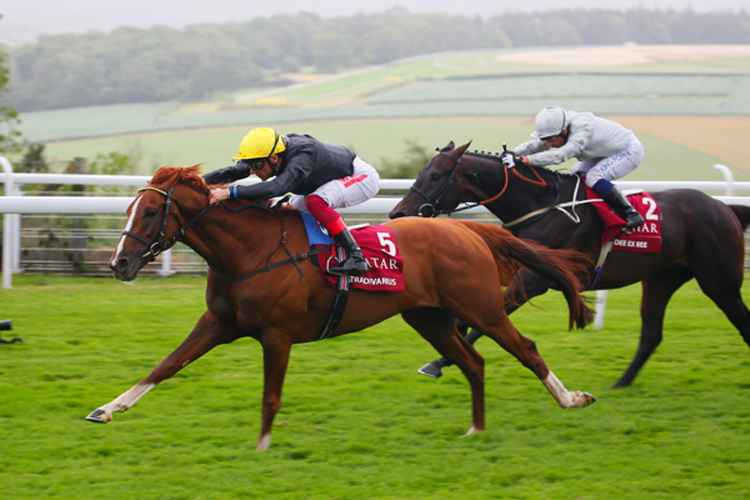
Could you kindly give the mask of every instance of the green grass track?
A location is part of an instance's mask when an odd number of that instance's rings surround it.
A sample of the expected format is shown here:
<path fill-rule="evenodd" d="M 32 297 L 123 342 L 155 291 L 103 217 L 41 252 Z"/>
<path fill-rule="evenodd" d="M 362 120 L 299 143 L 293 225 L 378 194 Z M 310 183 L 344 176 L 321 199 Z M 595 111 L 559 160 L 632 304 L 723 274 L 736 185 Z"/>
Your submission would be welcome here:
<path fill-rule="evenodd" d="M 360 333 L 293 348 L 281 412 L 276 419 L 271 449 L 262 453 L 253 450 L 259 433 L 263 354 L 257 341 L 245 339 L 216 349 L 158 387 L 107 425 L 90 424 L 83 417 L 137 383 L 186 336 L 204 309 L 204 278 L 143 278 L 130 287 L 111 279 L 17 276 L 12 290 L 0 290 L 0 319 L 13 318 L 15 329 L 2 338 L 22 337 L 24 344 L 0 345 L 0 493 L 3 500 L 54 499 L 394 499 L 584 499 L 750 499 L 750 350 L 716 307 L 691 282 L 676 294 L 667 312 L 664 341 L 631 389 L 609 390 L 633 356 L 638 341 L 640 285 L 610 292 L 605 329 L 568 332 L 563 300 L 554 292 L 534 300 L 511 317 L 521 332 L 534 340 L 549 366 L 570 390 L 587 390 L 600 398 L 591 408 L 561 410 L 540 382 L 507 353 L 485 338 L 478 345 L 486 360 L 487 431 L 461 439 L 470 425 L 469 385 L 454 367 L 438 381 L 421 376 L 415 370 L 436 353 L 398 317 Z"/>

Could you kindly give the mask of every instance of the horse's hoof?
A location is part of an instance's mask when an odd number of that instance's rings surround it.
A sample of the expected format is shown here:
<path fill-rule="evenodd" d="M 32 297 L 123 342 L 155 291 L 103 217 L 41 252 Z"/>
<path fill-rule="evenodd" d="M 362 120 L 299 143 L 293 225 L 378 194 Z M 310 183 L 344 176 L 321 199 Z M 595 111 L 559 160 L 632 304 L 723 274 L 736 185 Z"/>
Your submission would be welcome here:
<path fill-rule="evenodd" d="M 108 413 L 101 409 L 97 409 L 85 418 L 86 420 L 91 422 L 104 424 L 112 420 L 112 416 L 108 414 Z"/>
<path fill-rule="evenodd" d="M 443 375 L 441 369 L 432 363 L 427 363 L 418 370 L 418 373 L 437 379 Z"/>
<path fill-rule="evenodd" d="M 588 406 L 592 404 L 596 401 L 596 397 L 586 392 L 576 391 L 574 401 L 573 407 L 584 407 Z"/>
<path fill-rule="evenodd" d="M 480 431 L 474 426 L 472 426 L 466 433 L 466 434 L 461 437 L 466 437 L 476 433 Z"/>

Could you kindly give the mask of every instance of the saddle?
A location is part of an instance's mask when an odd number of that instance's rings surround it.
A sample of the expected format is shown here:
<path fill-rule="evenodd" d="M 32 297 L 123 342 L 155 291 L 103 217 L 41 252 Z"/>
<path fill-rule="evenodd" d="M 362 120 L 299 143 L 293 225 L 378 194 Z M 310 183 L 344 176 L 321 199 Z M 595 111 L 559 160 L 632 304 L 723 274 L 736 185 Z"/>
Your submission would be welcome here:
<path fill-rule="evenodd" d="M 311 258 L 317 262 L 326 280 L 336 288 L 336 292 L 330 315 L 319 335 L 318 340 L 330 337 L 335 331 L 345 311 L 350 287 L 370 291 L 403 292 L 405 288 L 403 272 L 403 262 L 391 230 L 381 225 L 349 228 L 370 266 L 368 272 L 362 275 L 334 275 L 328 271 L 333 263 L 345 261 L 346 257 L 344 249 L 335 245 L 332 239 L 310 213 L 301 212 L 308 237 L 308 243 L 315 253 L 311 253 Z"/>
<path fill-rule="evenodd" d="M 627 223 L 612 211 L 610 207 L 592 190 L 586 185 L 586 194 L 600 216 L 605 225 L 605 229 L 603 233 L 601 242 L 603 246 L 612 240 L 612 250 L 621 251 L 647 253 L 660 253 L 662 244 L 660 209 L 657 203 L 650 194 L 640 191 L 629 193 L 624 193 L 633 207 L 644 217 L 645 223 L 638 227 L 628 231 L 623 231 Z"/>
<path fill-rule="evenodd" d="M 362 250 L 365 257 L 370 265 L 370 270 L 362 275 L 350 275 L 348 281 L 352 288 L 370 291 L 404 292 L 405 288 L 403 273 L 403 261 L 391 230 L 385 226 L 377 225 L 372 226 L 368 225 L 363 227 L 351 227 L 350 231 Z M 310 246 L 314 249 L 328 248 L 314 256 L 321 270 L 326 278 L 332 285 L 336 285 L 339 276 L 328 272 L 329 267 L 346 258 L 342 249 L 338 248 L 328 234 L 310 214 L 302 212 Z"/>

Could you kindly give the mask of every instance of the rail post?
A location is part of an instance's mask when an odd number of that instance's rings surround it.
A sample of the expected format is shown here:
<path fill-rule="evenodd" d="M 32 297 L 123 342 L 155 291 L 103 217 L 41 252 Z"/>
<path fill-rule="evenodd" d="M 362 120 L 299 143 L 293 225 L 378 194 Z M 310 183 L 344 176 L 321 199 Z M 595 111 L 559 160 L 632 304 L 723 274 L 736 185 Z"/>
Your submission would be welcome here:
<path fill-rule="evenodd" d="M 3 220 L 3 238 L 2 261 L 3 289 L 10 289 L 12 285 L 13 256 L 14 238 L 14 219 L 13 214 L 5 213 Z M 0 157 L 0 164 L 5 175 L 5 185 L 4 194 L 8 196 L 12 195 L 13 185 L 13 170 L 9 161 L 4 157 Z"/>
<path fill-rule="evenodd" d="M 161 269 L 157 273 L 161 276 L 170 276 L 176 273 L 172 268 L 172 249 L 170 248 L 160 254 L 161 260 Z"/>
<path fill-rule="evenodd" d="M 734 182 L 733 175 L 730 168 L 724 165 L 720 164 L 714 164 L 714 169 L 718 170 L 722 173 L 727 184 L 725 188 L 725 196 L 734 196 Z"/>

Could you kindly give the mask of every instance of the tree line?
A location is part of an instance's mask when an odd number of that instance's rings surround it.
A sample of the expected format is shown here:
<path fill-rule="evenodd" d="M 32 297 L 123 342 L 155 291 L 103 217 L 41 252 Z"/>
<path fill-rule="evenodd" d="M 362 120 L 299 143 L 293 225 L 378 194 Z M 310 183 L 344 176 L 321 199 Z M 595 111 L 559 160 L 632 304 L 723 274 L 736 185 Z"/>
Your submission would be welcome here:
<path fill-rule="evenodd" d="M 440 14 L 413 14 L 399 7 L 382 13 L 326 18 L 308 13 L 278 15 L 236 23 L 191 25 L 181 30 L 160 26 L 145 29 L 122 27 L 109 33 L 95 32 L 40 37 L 37 42 L 7 49 L 10 81 L 0 105 L 9 105 L 22 112 L 107 104 L 197 100 L 210 97 L 213 93 L 288 83 L 283 75 L 304 70 L 328 73 L 350 68 L 383 63 L 410 56 L 450 50 L 536 46 L 563 46 L 620 44 L 630 42 L 641 44 L 750 44 L 750 15 L 746 12 L 697 13 L 692 11 L 633 9 L 624 11 L 567 9 L 535 13 L 510 13 L 487 18 Z"/>

